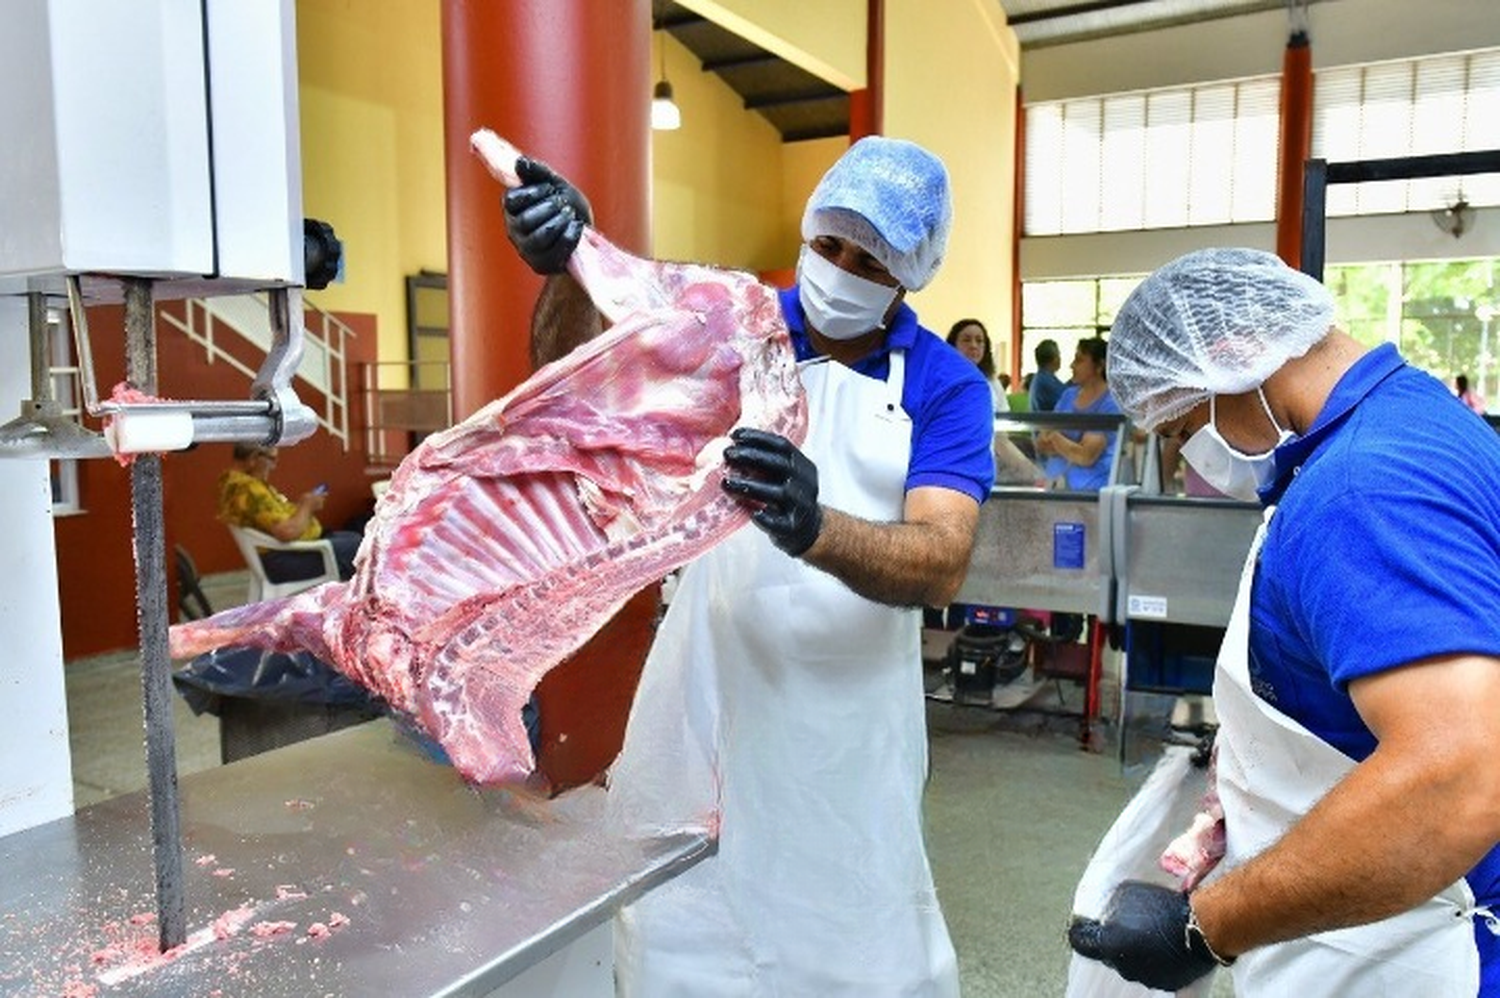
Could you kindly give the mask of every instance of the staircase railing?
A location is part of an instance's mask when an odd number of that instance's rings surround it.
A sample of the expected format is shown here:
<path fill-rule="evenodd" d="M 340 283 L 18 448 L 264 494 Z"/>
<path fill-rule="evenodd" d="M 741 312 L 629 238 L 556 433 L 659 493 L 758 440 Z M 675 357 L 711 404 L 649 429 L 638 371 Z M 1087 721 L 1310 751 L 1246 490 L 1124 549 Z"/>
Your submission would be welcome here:
<path fill-rule="evenodd" d="M 296 376 L 323 398 L 321 406 L 306 398 L 301 399 L 318 413 L 318 422 L 348 450 L 350 446 L 348 360 L 347 343 L 358 334 L 342 320 L 304 301 L 304 352 Z M 268 296 L 260 294 L 184 300 L 182 318 L 164 309 L 158 315 L 205 349 L 209 363 L 221 361 L 253 380 L 258 368 L 241 360 L 225 346 L 225 329 L 233 338 L 229 342 L 248 342 L 263 352 L 270 348 L 271 338 Z"/>
<path fill-rule="evenodd" d="M 449 364 L 445 361 L 415 362 L 398 361 L 360 364 L 360 387 L 367 424 L 364 428 L 364 445 L 370 466 L 394 468 L 426 435 L 453 425 L 453 414 Z M 381 387 L 382 382 L 401 381 L 416 387 L 396 389 Z"/>

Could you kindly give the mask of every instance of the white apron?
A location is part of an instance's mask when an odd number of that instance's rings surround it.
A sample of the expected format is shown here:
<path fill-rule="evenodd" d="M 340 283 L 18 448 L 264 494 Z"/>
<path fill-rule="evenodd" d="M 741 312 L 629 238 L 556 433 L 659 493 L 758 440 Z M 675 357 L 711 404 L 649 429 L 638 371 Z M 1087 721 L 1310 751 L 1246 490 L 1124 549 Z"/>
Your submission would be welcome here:
<path fill-rule="evenodd" d="M 890 608 L 859 597 L 836 579 L 782 553 L 754 526 L 742 530 L 686 570 L 648 659 L 643 685 L 685 669 L 679 719 L 658 712 L 653 731 L 628 731 L 619 778 L 649 780 L 647 754 L 662 752 L 661 729 L 682 740 L 668 766 L 693 784 L 692 764 L 706 759 L 716 775 L 722 827 L 717 854 L 626 908 L 616 921 L 616 992 L 629 998 L 957 996 L 956 958 L 939 908 L 922 840 L 921 801 L 927 758 L 919 611 Z M 902 517 L 912 424 L 900 405 L 905 353 L 895 351 L 884 384 L 822 359 L 802 366 L 812 422 L 803 450 L 818 467 L 821 502 L 861 518 L 894 522 Z M 630 724 L 645 729 L 649 720 L 637 708 Z M 636 707 L 651 709 L 644 685 Z"/>
<path fill-rule="evenodd" d="M 1403 914 L 1367 925 L 1325 933 L 1249 951 L 1231 967 L 1237 998 L 1415 998 L 1474 998 L 1478 991 L 1479 964 L 1473 929 L 1474 895 L 1462 878 L 1436 897 Z M 1237 867 L 1271 846 L 1357 764 L 1254 693 L 1250 686 L 1248 644 L 1252 579 L 1266 527 L 1263 523 L 1253 542 L 1218 659 L 1214 685 L 1214 705 L 1219 719 L 1217 784 L 1226 817 L 1227 847 L 1222 869 Z"/>

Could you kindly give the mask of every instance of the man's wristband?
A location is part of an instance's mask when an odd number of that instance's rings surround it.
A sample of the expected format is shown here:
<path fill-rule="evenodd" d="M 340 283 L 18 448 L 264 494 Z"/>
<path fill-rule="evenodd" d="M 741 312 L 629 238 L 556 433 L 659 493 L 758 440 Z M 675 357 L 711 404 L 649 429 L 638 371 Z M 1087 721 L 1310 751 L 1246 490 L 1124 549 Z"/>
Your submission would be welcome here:
<path fill-rule="evenodd" d="M 1221 967 L 1230 967 L 1235 961 L 1235 957 L 1225 958 L 1216 953 L 1208 942 L 1199 924 L 1196 912 L 1189 901 L 1188 908 L 1188 916 L 1184 930 L 1184 941 L 1189 951 L 1208 958 L 1212 960 Z"/>

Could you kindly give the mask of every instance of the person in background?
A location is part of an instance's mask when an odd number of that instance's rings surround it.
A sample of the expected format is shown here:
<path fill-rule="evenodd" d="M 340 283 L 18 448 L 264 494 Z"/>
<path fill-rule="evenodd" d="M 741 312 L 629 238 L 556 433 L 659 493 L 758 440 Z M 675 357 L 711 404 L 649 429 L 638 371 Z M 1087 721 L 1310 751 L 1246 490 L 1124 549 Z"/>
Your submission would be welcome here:
<path fill-rule="evenodd" d="M 1035 444 L 1037 453 L 1046 459 L 1042 470 L 1046 478 L 1070 490 L 1095 491 L 1107 485 L 1119 431 L 1083 430 L 1048 430 L 1038 433 Z M 1079 342 L 1072 364 L 1072 382 L 1064 391 L 1053 411 L 1094 415 L 1107 415 L 1120 413 L 1109 388 L 1106 367 L 1106 340 L 1096 337 Z"/>
<path fill-rule="evenodd" d="M 1482 415 L 1486 412 L 1486 402 L 1484 397 L 1470 387 L 1467 375 L 1460 374 L 1455 377 L 1455 392 L 1460 401 L 1473 412 Z"/>
<path fill-rule="evenodd" d="M 1148 277 L 1119 310 L 1111 334 L 1111 381 L 1123 409 L 1141 427 L 1184 440 L 1182 453 L 1216 489 L 1269 507 L 1246 561 L 1212 685 L 1218 719 L 1216 792 L 1222 805 L 1225 853 L 1209 880 L 1189 893 L 1129 879 L 1115 889 L 1100 920 L 1076 919 L 1069 933 L 1074 950 L 1152 988 L 1175 992 L 1221 964 L 1230 964 L 1239 998 L 1343 998 L 1355 995 L 1500 996 L 1500 769 L 1492 761 L 1500 727 L 1500 436 L 1464 411 L 1444 384 L 1407 364 L 1391 343 L 1368 349 L 1336 326 L 1334 299 L 1324 286 L 1262 250 L 1218 249 L 1187 254 Z"/>
<path fill-rule="evenodd" d="M 325 539 L 331 543 L 342 579 L 348 580 L 354 573 L 354 561 L 363 535 L 350 531 L 325 532 L 316 515 L 322 508 L 326 499 L 326 488 L 318 487 L 304 493 L 295 501 L 290 500 L 268 481 L 278 458 L 277 447 L 238 443 L 233 448 L 233 465 L 221 475 L 218 484 L 218 518 L 224 523 L 258 530 L 284 542 Z M 322 572 L 322 559 L 316 552 L 264 550 L 260 555 L 268 578 L 275 583 L 316 576 Z"/>
<path fill-rule="evenodd" d="M 947 343 L 972 362 L 976 364 L 988 383 L 993 397 L 994 412 L 997 416 L 1009 411 L 1010 407 L 1004 386 L 996 375 L 991 343 L 986 328 L 979 319 L 960 319 L 953 324 L 946 339 Z"/>
<path fill-rule="evenodd" d="M 624 998 L 689 998 L 764 995 L 957 996 L 956 962 L 923 847 L 921 802 L 927 759 L 919 606 L 948 606 L 966 574 L 981 504 L 993 485 L 993 396 L 978 368 L 921 326 L 904 296 L 927 285 L 941 265 L 951 220 L 947 171 L 939 159 L 913 142 L 868 136 L 849 147 L 820 180 L 804 209 L 797 283 L 779 299 L 807 392 L 812 430 L 802 446 L 756 429 L 738 429 L 725 453 L 724 490 L 744 504 L 759 530 L 741 531 L 686 567 L 647 659 L 621 754 L 609 777 L 616 801 L 641 784 L 669 780 L 678 795 L 690 760 L 708 760 L 721 828 L 717 853 L 625 908 L 616 921 L 616 981 Z M 593 309 L 581 287 L 562 271 L 592 214 L 581 192 L 548 168 L 523 157 L 516 168 L 524 184 L 504 196 L 507 232 L 528 266 L 549 276 L 535 310 L 533 342 L 550 338 L 549 323 L 588 321 Z"/>
<path fill-rule="evenodd" d="M 1034 348 L 1034 356 L 1037 366 L 1028 388 L 1031 412 L 1053 411 L 1061 397 L 1066 386 L 1056 375 L 1061 366 L 1060 348 L 1054 339 L 1044 339 Z"/>
<path fill-rule="evenodd" d="M 977 366 L 990 386 L 994 402 L 994 413 L 997 419 L 1010 411 L 1009 401 L 1002 382 L 995 374 L 991 346 L 986 329 L 978 319 L 962 319 L 951 327 L 946 341 Z M 997 429 L 994 436 L 994 448 L 996 463 L 996 479 L 998 483 L 1036 485 L 1042 478 L 1041 471 L 1013 441 L 1005 431 Z M 948 626 L 955 626 L 955 618 L 950 611 Z"/>
<path fill-rule="evenodd" d="M 1009 393 L 1012 385 L 1012 379 L 1010 373 L 1002 372 L 996 375 L 996 376 L 1004 393 Z M 1009 401 L 1007 397 L 1006 406 L 1009 407 Z"/>

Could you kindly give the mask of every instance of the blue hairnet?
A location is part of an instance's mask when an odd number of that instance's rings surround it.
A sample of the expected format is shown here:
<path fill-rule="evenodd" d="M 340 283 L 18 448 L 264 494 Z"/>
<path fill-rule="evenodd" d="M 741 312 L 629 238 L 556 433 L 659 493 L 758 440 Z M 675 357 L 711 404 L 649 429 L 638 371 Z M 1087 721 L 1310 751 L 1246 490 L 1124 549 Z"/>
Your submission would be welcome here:
<path fill-rule="evenodd" d="M 1290 360 L 1301 356 L 1327 335 L 1336 320 L 1333 297 L 1320 282 L 1286 265 L 1278 256 L 1254 249 L 1220 248 L 1189 253 L 1156 270 L 1132 292 L 1115 318 L 1109 338 L 1108 381 L 1118 405 L 1137 424 L 1148 431 L 1179 417 L 1211 396 L 1252 392 Z"/>
<path fill-rule="evenodd" d="M 848 239 L 877 258 L 907 289 L 918 290 L 931 281 L 942 261 L 951 222 L 951 208 L 946 168 L 936 156 L 912 142 L 870 135 L 853 144 L 828 170 L 809 198 L 800 227 L 804 241 L 825 234 Z"/>

